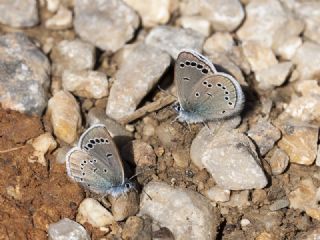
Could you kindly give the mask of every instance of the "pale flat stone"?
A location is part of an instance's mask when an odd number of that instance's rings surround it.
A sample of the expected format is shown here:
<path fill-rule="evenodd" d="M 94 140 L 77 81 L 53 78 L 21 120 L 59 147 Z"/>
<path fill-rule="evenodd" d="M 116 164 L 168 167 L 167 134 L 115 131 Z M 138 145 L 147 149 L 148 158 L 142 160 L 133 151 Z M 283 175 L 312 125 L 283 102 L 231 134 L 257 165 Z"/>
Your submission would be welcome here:
<path fill-rule="evenodd" d="M 182 0 L 180 1 L 179 2 L 179 9 L 182 16 L 190 16 L 199 15 L 202 6 L 201 4 L 202 0 Z"/>
<path fill-rule="evenodd" d="M 90 236 L 89 235 L 86 231 L 84 227 L 77 223 L 67 218 L 65 218 L 55 223 L 51 223 L 48 228 L 48 239 L 51 240 L 90 240 Z"/>
<path fill-rule="evenodd" d="M 230 33 L 216 32 L 208 38 L 206 40 L 203 47 L 204 52 L 209 55 L 215 54 L 217 52 L 227 52 L 231 51 L 235 43 Z"/>
<path fill-rule="evenodd" d="M 61 2 L 60 1 L 62 0 L 46 0 L 46 6 L 48 11 L 54 13 L 58 10 Z"/>
<path fill-rule="evenodd" d="M 58 30 L 62 30 L 67 29 L 72 27 L 72 12 L 68 9 L 61 5 L 57 13 L 45 22 L 45 26 L 47 29 Z"/>
<path fill-rule="evenodd" d="M 211 200 L 215 202 L 225 202 L 229 201 L 231 192 L 230 190 L 226 190 L 221 188 L 217 186 L 215 186 L 205 191 L 205 195 Z"/>
<path fill-rule="evenodd" d="M 200 33 L 205 36 L 209 36 L 209 35 L 211 31 L 211 25 L 209 21 L 203 17 L 199 16 L 185 16 L 183 17 L 182 17 L 177 21 L 179 25 L 180 25 L 184 28 L 189 28 L 195 31 Z"/>
<path fill-rule="evenodd" d="M 301 37 L 293 37 L 291 38 L 290 38 L 278 45 L 277 46 L 275 49 L 275 53 L 285 60 L 291 60 L 294 56 L 298 48 L 302 45 L 302 41 Z"/>

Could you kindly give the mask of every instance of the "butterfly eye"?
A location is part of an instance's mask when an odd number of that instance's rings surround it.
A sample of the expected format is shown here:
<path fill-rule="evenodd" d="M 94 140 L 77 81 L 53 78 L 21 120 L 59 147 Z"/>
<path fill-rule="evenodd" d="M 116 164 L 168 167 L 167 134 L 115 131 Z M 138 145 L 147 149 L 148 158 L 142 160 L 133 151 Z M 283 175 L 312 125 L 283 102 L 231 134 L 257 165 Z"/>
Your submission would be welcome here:
<path fill-rule="evenodd" d="M 130 188 L 130 184 L 128 183 L 126 183 L 125 186 L 126 188 Z"/>

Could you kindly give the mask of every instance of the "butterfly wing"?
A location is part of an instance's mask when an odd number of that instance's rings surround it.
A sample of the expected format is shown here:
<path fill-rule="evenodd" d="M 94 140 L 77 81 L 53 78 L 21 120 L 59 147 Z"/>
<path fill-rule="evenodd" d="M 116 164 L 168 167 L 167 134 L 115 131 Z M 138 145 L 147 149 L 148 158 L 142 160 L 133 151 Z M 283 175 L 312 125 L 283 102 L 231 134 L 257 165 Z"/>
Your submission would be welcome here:
<path fill-rule="evenodd" d="M 192 91 L 187 100 L 190 104 L 190 110 L 196 114 L 201 116 L 204 121 L 208 120 L 212 120 L 224 118 L 232 116 L 242 110 L 244 103 L 244 95 L 241 88 L 240 84 L 230 75 L 225 73 L 215 73 L 215 74 L 207 76 L 203 78 L 193 87 Z"/>
<path fill-rule="evenodd" d="M 66 162 L 67 172 L 70 177 L 74 180 L 80 183 L 85 187 L 96 193 L 101 194 L 106 193 L 107 190 L 113 186 L 113 180 L 105 176 L 105 173 L 101 169 L 97 159 L 94 159 L 89 153 L 84 151 L 77 147 L 75 147 L 69 151 L 66 158 Z"/>
<path fill-rule="evenodd" d="M 187 108 L 186 101 L 191 93 L 194 86 L 200 79 L 208 75 L 216 73 L 216 69 L 213 65 L 208 59 L 192 50 L 184 50 L 179 54 L 175 64 L 174 76 L 175 82 L 177 88 L 178 98 L 180 104 L 183 109 Z"/>

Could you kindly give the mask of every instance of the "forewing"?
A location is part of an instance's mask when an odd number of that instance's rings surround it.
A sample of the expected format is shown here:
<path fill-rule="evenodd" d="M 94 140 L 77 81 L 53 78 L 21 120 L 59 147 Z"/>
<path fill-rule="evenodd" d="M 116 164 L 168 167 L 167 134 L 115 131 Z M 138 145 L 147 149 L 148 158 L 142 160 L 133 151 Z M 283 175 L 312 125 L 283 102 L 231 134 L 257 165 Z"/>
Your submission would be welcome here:
<path fill-rule="evenodd" d="M 194 86 L 200 79 L 208 75 L 215 73 L 216 71 L 212 63 L 207 59 L 203 56 L 191 50 L 184 50 L 179 54 L 175 64 L 174 76 L 175 82 L 177 88 L 178 98 L 182 108 L 186 107 L 184 105 Z"/>
<path fill-rule="evenodd" d="M 83 133 L 79 141 L 79 147 L 83 150 L 89 153 L 90 156 L 97 160 L 97 164 L 98 168 L 102 170 L 101 175 L 110 181 L 115 185 L 121 185 L 124 181 L 124 171 L 122 162 L 116 146 L 113 140 L 105 126 L 100 124 L 92 126 Z"/>
<path fill-rule="evenodd" d="M 242 110 L 244 101 L 244 95 L 240 85 L 231 75 L 223 73 L 216 73 L 216 74 L 205 77 L 200 80 L 194 87 L 187 101 L 192 104 L 191 109 L 198 114 L 205 120 L 211 120 L 225 118 L 234 115 Z"/>
<path fill-rule="evenodd" d="M 101 167 L 101 163 L 99 163 L 97 159 L 93 158 L 89 153 L 84 151 L 77 147 L 75 147 L 69 151 L 66 157 L 66 162 L 67 172 L 69 176 L 74 180 L 80 183 L 85 187 L 96 193 L 101 194 L 105 193 L 107 189 L 111 188 L 114 185 L 112 184 L 113 180 L 105 176 L 105 174 Z"/>

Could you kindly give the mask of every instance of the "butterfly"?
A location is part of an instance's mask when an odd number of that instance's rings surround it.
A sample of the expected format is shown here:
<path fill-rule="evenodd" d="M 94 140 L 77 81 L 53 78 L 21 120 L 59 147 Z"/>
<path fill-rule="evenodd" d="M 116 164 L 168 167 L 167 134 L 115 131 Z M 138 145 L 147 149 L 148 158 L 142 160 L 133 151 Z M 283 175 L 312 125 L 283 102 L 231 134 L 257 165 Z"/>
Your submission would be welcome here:
<path fill-rule="evenodd" d="M 243 108 L 245 98 L 240 85 L 234 77 L 229 74 L 222 72 L 218 72 L 212 63 L 207 58 L 192 50 L 182 50 L 179 54 L 175 64 L 174 75 L 175 83 L 177 87 L 178 101 L 174 106 L 174 108 L 178 113 L 178 120 L 182 122 L 193 123 L 203 122 L 227 118 L 238 114 Z"/>
<path fill-rule="evenodd" d="M 100 124 L 96 124 L 87 129 L 81 136 L 77 147 L 72 148 L 66 155 L 66 162 L 67 174 L 74 180 L 90 190 L 91 191 L 102 195 L 106 195 L 110 194 L 114 196 L 127 192 L 134 188 L 134 186 L 129 180 L 125 179 L 124 168 L 116 146 L 105 125 Z"/>

